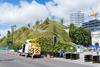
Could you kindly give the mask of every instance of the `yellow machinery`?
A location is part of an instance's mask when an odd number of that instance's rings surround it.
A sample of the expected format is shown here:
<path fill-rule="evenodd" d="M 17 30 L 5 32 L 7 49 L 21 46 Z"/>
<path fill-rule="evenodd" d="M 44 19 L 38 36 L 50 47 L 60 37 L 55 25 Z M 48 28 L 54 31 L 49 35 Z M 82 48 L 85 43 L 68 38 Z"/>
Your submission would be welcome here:
<path fill-rule="evenodd" d="M 100 2 L 99 0 L 96 0 L 96 5 L 94 10 L 93 6 L 91 9 L 91 14 L 90 12 L 89 16 L 93 16 L 96 20 L 97 19 L 98 11 L 99 6 Z M 94 1 L 93 4 L 91 5 L 94 5 Z"/>
<path fill-rule="evenodd" d="M 38 39 L 36 38 L 34 39 L 30 39 L 31 46 L 29 48 L 29 53 L 32 57 L 35 56 L 40 56 L 41 54 L 41 48 L 38 42 Z"/>
<path fill-rule="evenodd" d="M 38 42 L 38 39 L 36 38 L 32 39 L 30 39 L 26 41 L 24 45 L 22 46 L 22 50 L 20 51 L 20 55 L 31 56 L 32 56 L 33 59 L 34 55 L 36 57 L 40 57 L 41 55 L 41 48 Z M 26 52 L 27 49 L 27 54 Z"/>

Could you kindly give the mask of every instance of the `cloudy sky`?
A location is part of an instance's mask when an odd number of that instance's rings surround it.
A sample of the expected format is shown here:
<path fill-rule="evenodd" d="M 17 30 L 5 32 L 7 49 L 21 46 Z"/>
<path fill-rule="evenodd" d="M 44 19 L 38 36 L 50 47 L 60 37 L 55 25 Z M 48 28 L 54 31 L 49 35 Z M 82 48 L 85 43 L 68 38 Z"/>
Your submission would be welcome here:
<path fill-rule="evenodd" d="M 69 24 L 70 20 L 69 22 L 69 17 L 70 13 L 74 12 L 79 11 L 81 10 L 84 14 L 85 12 L 85 19 L 88 20 L 86 19 L 90 17 L 88 16 L 91 11 L 90 8 L 94 8 L 94 10 L 97 6 L 99 8 L 97 4 L 99 3 L 98 0 L 0 0 L 0 32 L 1 36 L 0 37 L 4 36 L 9 29 L 10 31 L 10 28 L 11 26 L 16 24 L 17 26 L 17 27 L 27 24 L 35 24 L 33 23 L 37 20 L 45 19 L 46 17 L 55 16 L 56 18 L 57 19 L 64 18 L 65 22 L 65 24 Z M 98 11 L 99 13 L 99 9 L 97 9 Z"/>

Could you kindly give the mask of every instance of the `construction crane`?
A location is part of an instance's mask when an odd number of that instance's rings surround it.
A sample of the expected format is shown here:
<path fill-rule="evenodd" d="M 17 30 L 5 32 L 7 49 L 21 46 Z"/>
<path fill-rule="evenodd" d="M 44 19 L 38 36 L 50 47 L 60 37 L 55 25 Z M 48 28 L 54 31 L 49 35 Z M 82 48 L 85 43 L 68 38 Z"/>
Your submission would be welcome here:
<path fill-rule="evenodd" d="M 96 19 L 97 19 L 98 12 L 99 4 L 99 0 L 97 0 L 96 5 L 96 7 L 94 8 L 92 7 L 91 10 L 90 14 L 88 15 L 93 17 Z M 95 3 L 91 4 L 93 5 Z"/>
<path fill-rule="evenodd" d="M 91 10 L 90 16 L 92 16 L 96 19 L 98 14 L 96 10 L 92 9 Z"/>

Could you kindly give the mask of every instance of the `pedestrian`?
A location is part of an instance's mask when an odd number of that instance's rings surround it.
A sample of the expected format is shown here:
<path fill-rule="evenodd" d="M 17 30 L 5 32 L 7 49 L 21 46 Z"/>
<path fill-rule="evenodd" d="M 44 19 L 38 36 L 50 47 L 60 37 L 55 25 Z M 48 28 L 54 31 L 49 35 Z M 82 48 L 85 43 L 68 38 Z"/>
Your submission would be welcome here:
<path fill-rule="evenodd" d="M 64 57 L 64 50 L 60 50 L 59 53 L 59 55 L 60 57 Z"/>
<path fill-rule="evenodd" d="M 99 55 L 99 47 L 97 50 L 97 55 Z"/>

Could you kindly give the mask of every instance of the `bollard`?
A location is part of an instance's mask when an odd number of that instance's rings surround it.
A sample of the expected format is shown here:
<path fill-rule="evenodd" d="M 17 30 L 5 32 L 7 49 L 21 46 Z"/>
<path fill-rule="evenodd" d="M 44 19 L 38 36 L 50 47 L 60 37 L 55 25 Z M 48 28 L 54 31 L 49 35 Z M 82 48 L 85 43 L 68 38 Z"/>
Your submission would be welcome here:
<path fill-rule="evenodd" d="M 71 57 L 71 53 L 66 53 L 65 56 L 66 59 L 70 59 Z"/>
<path fill-rule="evenodd" d="M 91 62 L 96 63 L 100 63 L 100 56 L 99 55 L 95 55 L 94 57 L 93 55 L 93 61 Z"/>
<path fill-rule="evenodd" d="M 84 56 L 84 61 L 87 62 L 91 62 L 92 61 L 92 57 L 94 57 L 90 54 Z"/>

